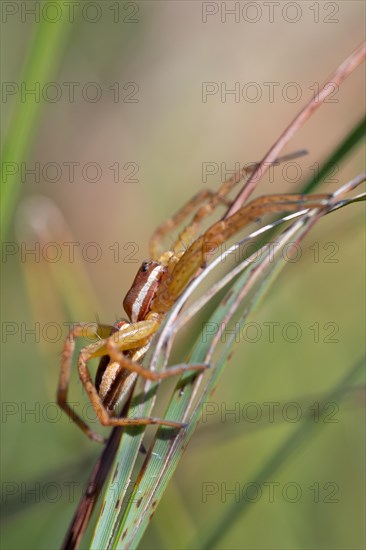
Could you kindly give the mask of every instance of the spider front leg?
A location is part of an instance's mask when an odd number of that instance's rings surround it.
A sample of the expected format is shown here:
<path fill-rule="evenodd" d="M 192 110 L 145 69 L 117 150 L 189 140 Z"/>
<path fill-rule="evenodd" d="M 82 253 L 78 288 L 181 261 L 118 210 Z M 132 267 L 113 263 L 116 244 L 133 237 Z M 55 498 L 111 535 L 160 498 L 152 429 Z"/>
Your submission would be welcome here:
<path fill-rule="evenodd" d="M 110 356 L 112 362 L 117 362 L 125 369 L 135 373 L 148 380 L 157 381 L 179 375 L 189 371 L 196 371 L 200 372 L 210 367 L 206 364 L 181 364 L 173 366 L 164 371 L 156 372 L 151 371 L 134 361 L 126 357 L 121 353 L 113 340 L 110 339 L 107 345 L 109 357 Z M 164 425 L 166 421 L 164 420 L 160 423 Z M 169 420 L 167 425 L 173 425 Z"/>
<path fill-rule="evenodd" d="M 145 345 L 156 331 L 159 325 L 156 315 L 152 315 L 152 319 L 130 324 L 108 338 L 97 347 L 93 344 L 81 350 L 78 360 L 79 376 L 102 426 L 126 426 L 154 424 L 176 428 L 182 428 L 186 424 L 154 417 L 128 418 L 116 418 L 111 415 L 100 396 L 91 378 L 87 363 L 91 358 L 107 354 L 110 358 L 110 365 L 119 364 L 121 371 L 126 370 L 150 380 L 159 380 L 188 371 L 202 371 L 209 365 L 179 365 L 161 373 L 153 373 L 136 362 L 123 355 L 121 351 L 125 350 L 138 349 L 132 357 L 137 356 L 141 347 Z M 78 423 L 85 433 L 90 436 L 82 426 Z"/>
<path fill-rule="evenodd" d="M 65 342 L 62 354 L 61 368 L 57 391 L 57 403 L 70 419 L 74 421 L 90 439 L 100 442 L 104 442 L 104 438 L 92 431 L 82 418 L 74 411 L 67 401 L 68 391 L 70 380 L 72 365 L 72 361 L 75 348 L 75 338 L 95 338 L 98 336 L 101 338 L 110 336 L 111 332 L 113 331 L 113 327 L 108 325 L 99 325 L 95 323 L 80 323 L 73 326 L 70 330 Z M 104 341 L 103 340 L 92 345 L 94 352 L 97 348 L 102 346 Z"/>

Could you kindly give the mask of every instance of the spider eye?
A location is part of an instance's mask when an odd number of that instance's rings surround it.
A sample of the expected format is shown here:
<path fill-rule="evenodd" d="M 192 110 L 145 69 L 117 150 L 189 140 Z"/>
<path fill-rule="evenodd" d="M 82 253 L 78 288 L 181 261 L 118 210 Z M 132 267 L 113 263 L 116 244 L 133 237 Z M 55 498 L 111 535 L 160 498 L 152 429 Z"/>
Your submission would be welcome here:
<path fill-rule="evenodd" d="M 142 272 L 146 272 L 148 270 L 149 262 L 145 261 L 144 261 L 141 266 L 140 271 Z"/>

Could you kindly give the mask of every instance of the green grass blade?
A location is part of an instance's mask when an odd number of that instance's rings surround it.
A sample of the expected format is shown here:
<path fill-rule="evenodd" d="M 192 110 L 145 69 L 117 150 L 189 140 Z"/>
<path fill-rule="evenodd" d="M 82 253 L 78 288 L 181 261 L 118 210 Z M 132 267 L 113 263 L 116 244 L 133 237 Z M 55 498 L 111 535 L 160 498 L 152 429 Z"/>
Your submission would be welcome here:
<path fill-rule="evenodd" d="M 123 434 L 106 487 L 105 494 L 91 544 L 90 548 L 97 550 L 110 547 L 110 542 L 114 532 L 116 524 L 120 516 L 122 507 L 126 504 L 127 494 L 131 479 L 133 468 L 137 459 L 144 432 L 141 428 L 127 429 Z M 135 408 L 132 404 L 130 411 L 135 415 Z"/>
<path fill-rule="evenodd" d="M 130 497 L 126 497 L 133 470 L 144 435 L 144 426 L 125 429 L 121 440 L 107 484 L 100 515 L 96 525 L 91 545 L 92 549 L 108 548 L 115 529 L 116 524 L 121 514 L 121 510 L 126 503 L 126 498 L 130 501 Z M 134 417 L 149 416 L 154 405 L 158 383 L 148 383 L 149 387 L 146 399 L 141 403 L 137 399 L 132 399 L 128 417 Z M 144 381 L 139 379 L 134 395 L 139 394 L 144 388 Z M 169 321 L 169 315 L 162 326 L 162 330 Z M 150 352 L 146 358 L 146 363 L 148 363 L 151 354 Z"/>
<path fill-rule="evenodd" d="M 310 437 L 315 435 L 320 429 L 321 423 L 314 423 L 310 414 L 309 416 L 305 417 L 300 425 L 273 454 L 255 476 L 250 478 L 253 482 L 253 486 L 261 486 L 282 467 L 295 451 L 299 451 L 300 447 L 304 445 Z M 252 503 L 250 498 L 237 501 L 234 506 L 229 506 L 221 517 L 214 523 L 210 527 L 206 534 L 204 541 L 200 540 L 200 548 L 209 549 L 215 547 L 221 538 L 240 517 L 242 519 L 244 514 L 249 510 Z M 324 399 L 325 402 L 340 400 L 348 390 L 349 386 L 356 382 L 364 370 L 365 362 L 365 357 L 356 363 Z M 194 543 L 193 548 L 198 547 Z"/>
<path fill-rule="evenodd" d="M 212 373 L 189 420 L 189 425 L 185 430 L 181 430 L 174 439 L 166 436 L 166 430 L 159 429 L 153 446 L 150 450 L 139 479 L 135 486 L 133 496 L 115 538 L 113 548 L 136 548 L 159 502 L 200 419 L 203 405 L 217 384 L 225 364 L 235 342 L 235 333 L 226 343 L 223 350 L 212 369 Z M 261 263 L 250 267 L 241 275 L 232 287 L 211 318 L 209 322 L 220 324 L 224 322 L 231 309 L 237 309 L 240 302 L 243 288 L 250 288 L 260 272 L 259 284 L 250 300 L 246 305 L 244 313 L 238 325 L 239 330 L 258 301 L 268 289 L 271 282 L 285 264 L 276 250 L 276 259 L 272 258 L 267 265 L 268 271 L 261 273 L 262 266 L 269 256 L 269 252 L 261 257 Z M 166 413 L 166 417 L 182 421 L 187 420 L 186 413 L 192 403 L 195 393 L 195 385 L 188 383 L 193 381 L 192 376 L 184 375 L 178 384 Z M 210 339 L 204 343 L 200 341 L 196 345 L 190 358 L 191 363 L 206 362 L 212 343 Z M 294 223 L 296 239 L 301 239 L 301 221 Z M 286 237 L 281 241 L 285 242 L 294 237 L 294 233 L 287 232 Z"/>
<path fill-rule="evenodd" d="M 106 486 L 106 492 L 92 542 L 92 548 L 107 548 L 114 531 L 115 526 L 121 514 L 121 507 L 123 506 L 131 476 L 143 436 L 143 428 L 135 428 L 126 430 L 117 453 L 110 477 Z M 135 394 L 143 390 L 148 397 L 141 406 L 132 399 L 129 416 L 146 416 L 151 413 L 157 388 L 157 384 L 147 383 L 149 388 L 144 388 L 144 382 L 139 380 L 140 387 Z M 190 401 L 194 389 L 186 386 L 184 396 L 180 396 L 178 409 L 171 411 L 171 418 L 179 420 L 189 407 Z M 162 325 L 160 332 L 171 322 L 171 314 L 169 314 Z M 152 349 L 146 359 L 146 365 L 150 360 L 154 352 Z M 164 352 L 159 359 L 159 366 L 164 364 Z M 181 385 L 187 384 L 186 379 L 192 379 L 192 375 L 187 375 Z M 133 498 L 138 499 L 135 494 L 130 500 L 127 507 L 131 506 Z M 172 433 L 172 430 L 165 430 L 165 433 Z"/>
<path fill-rule="evenodd" d="M 35 133 L 37 124 L 42 108 L 42 102 L 38 102 L 33 99 L 21 101 L 14 106 L 13 115 L 9 125 L 9 129 L 2 148 L 2 171 L 7 167 L 18 167 L 17 173 L 7 176 L 5 181 L 3 172 L 1 182 L 1 235 L 4 240 L 11 222 L 21 187 L 21 179 L 19 173 L 19 165 L 28 156 L 31 145 L 31 141 Z M 65 12 L 63 16 L 58 22 L 49 22 L 44 18 L 37 24 L 30 49 L 29 55 L 23 69 L 20 81 L 24 82 L 31 88 L 36 83 L 43 83 L 52 79 L 58 65 L 66 40 L 66 32 L 70 26 Z M 62 0 L 56 0 L 62 12 Z M 76 7 L 80 2 L 75 2 Z"/>
<path fill-rule="evenodd" d="M 332 153 L 324 163 L 323 165 L 305 185 L 302 189 L 301 192 L 305 194 L 310 193 L 319 185 L 334 168 L 342 162 L 345 158 L 365 136 L 366 118 L 363 118 L 344 139 Z"/>
<path fill-rule="evenodd" d="M 158 504 L 199 421 L 203 404 L 217 384 L 220 375 L 235 342 L 235 334 L 228 341 L 213 368 L 209 379 L 190 417 L 188 413 L 192 409 L 202 377 L 186 373 L 178 383 L 165 416 L 170 419 L 182 422 L 189 422 L 188 429 L 179 431 L 174 438 L 174 432 L 166 428 L 159 429 L 155 440 L 151 448 L 126 506 L 127 491 L 144 432 L 143 428 L 128 429 L 122 439 L 110 477 L 99 520 L 97 524 L 91 548 L 136 548 Z M 227 320 L 228 313 L 232 308 L 229 318 L 238 307 L 242 300 L 246 298 L 245 309 L 238 329 L 239 331 L 258 301 L 269 288 L 271 283 L 285 263 L 281 261 L 280 246 L 276 253 L 276 260 L 264 267 L 267 256 L 262 254 L 259 266 L 252 263 L 237 280 L 230 290 L 229 294 L 216 309 L 210 321 L 219 325 Z M 155 400 L 157 385 L 153 383 L 139 380 L 139 388 L 135 395 L 141 390 L 148 397 L 142 404 L 134 401 L 130 410 L 130 416 L 146 416 L 150 414 Z M 298 243 L 311 227 L 325 212 L 323 211 L 298 219 L 281 237 L 283 245 L 294 237 Z M 207 362 L 211 352 L 216 346 L 211 336 L 206 343 L 197 342 L 188 362 L 195 363 Z M 165 348 L 163 348 L 158 359 L 158 368 L 164 365 Z M 171 322 L 169 314 L 162 328 Z M 243 287 L 251 291 L 243 295 Z M 151 361 L 152 349 L 146 363 Z M 354 200 L 348 199 L 350 203 Z"/>

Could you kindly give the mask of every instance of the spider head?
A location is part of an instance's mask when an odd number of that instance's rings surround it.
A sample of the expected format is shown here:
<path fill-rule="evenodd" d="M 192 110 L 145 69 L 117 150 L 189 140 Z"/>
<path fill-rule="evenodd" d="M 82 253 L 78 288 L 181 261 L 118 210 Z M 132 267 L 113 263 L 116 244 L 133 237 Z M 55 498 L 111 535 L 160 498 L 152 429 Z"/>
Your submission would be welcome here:
<path fill-rule="evenodd" d="M 137 273 L 130 289 L 127 293 L 123 302 L 123 306 L 131 322 L 135 322 L 143 320 L 149 312 L 150 310 L 151 303 L 155 297 L 161 281 L 162 276 L 167 272 L 167 267 L 156 261 L 144 261 L 141 265 Z"/>

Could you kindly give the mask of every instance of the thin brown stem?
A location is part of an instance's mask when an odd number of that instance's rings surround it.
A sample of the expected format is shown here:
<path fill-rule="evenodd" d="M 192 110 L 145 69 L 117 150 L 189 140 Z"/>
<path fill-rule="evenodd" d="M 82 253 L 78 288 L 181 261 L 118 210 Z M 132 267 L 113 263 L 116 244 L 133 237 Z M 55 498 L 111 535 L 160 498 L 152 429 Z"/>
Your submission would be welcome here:
<path fill-rule="evenodd" d="M 365 59 L 366 55 L 366 42 L 363 42 L 360 46 L 353 51 L 330 76 L 326 81 L 318 93 L 305 106 L 280 136 L 264 157 L 242 188 L 225 215 L 224 220 L 235 213 L 247 200 L 268 168 L 284 147 L 297 131 L 310 117 L 316 109 L 320 107 L 327 97 L 335 90 L 331 84 L 339 86 Z"/>

